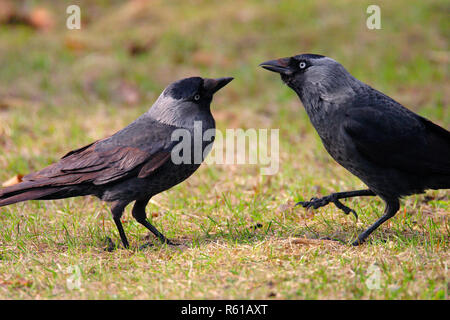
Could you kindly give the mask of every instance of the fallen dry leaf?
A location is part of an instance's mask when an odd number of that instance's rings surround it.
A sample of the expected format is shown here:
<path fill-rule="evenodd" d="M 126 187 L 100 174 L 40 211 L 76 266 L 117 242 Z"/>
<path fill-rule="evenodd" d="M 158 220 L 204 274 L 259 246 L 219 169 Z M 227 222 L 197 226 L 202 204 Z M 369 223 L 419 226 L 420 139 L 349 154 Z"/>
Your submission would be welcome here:
<path fill-rule="evenodd" d="M 16 14 L 16 9 L 12 1 L 6 0 L 0 0 L 0 23 L 2 23 L 9 22 Z"/>
<path fill-rule="evenodd" d="M 143 54 L 149 51 L 153 46 L 155 41 L 151 40 L 146 42 L 147 43 L 132 42 L 129 44 L 127 48 L 128 52 L 131 56 L 135 56 Z"/>
<path fill-rule="evenodd" d="M 54 19 L 50 11 L 44 8 L 36 8 L 30 13 L 29 20 L 31 25 L 35 28 L 39 30 L 44 30 L 44 31 L 48 30 L 52 28 L 54 24 Z"/>
<path fill-rule="evenodd" d="M 17 175 L 4 182 L 2 185 L 2 187 L 8 187 L 19 183 L 22 182 L 23 175 L 21 174 L 17 174 Z"/>
<path fill-rule="evenodd" d="M 65 38 L 65 45 L 69 50 L 77 52 L 80 52 L 86 49 L 86 45 L 85 41 L 80 38 L 75 37 L 71 36 L 69 38 L 69 36 Z"/>

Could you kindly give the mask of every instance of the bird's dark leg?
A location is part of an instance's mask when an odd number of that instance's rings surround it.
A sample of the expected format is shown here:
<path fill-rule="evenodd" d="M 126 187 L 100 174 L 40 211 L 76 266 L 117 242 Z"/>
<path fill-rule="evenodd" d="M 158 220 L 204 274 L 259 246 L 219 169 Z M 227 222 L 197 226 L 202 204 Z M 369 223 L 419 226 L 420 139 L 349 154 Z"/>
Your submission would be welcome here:
<path fill-rule="evenodd" d="M 363 243 L 371 233 L 375 230 L 383 223 L 389 219 L 394 216 L 399 209 L 400 205 L 398 199 L 391 199 L 389 200 L 385 200 L 386 204 L 385 210 L 384 211 L 384 215 L 380 218 L 371 226 L 366 230 L 359 235 L 357 239 L 352 244 L 353 246 L 357 246 Z"/>
<path fill-rule="evenodd" d="M 125 248 L 129 249 L 129 244 L 127 239 L 120 219 L 121 219 L 122 216 L 125 208 L 128 204 L 130 202 L 117 201 L 112 205 L 111 210 L 113 218 L 119 232 L 120 237 L 123 244 Z"/>
<path fill-rule="evenodd" d="M 327 196 L 320 198 L 313 198 L 309 201 L 299 202 L 295 205 L 301 205 L 306 208 L 312 208 L 316 209 L 327 205 L 331 202 L 333 203 L 346 214 L 353 213 L 358 220 L 357 213 L 352 209 L 346 206 L 339 201 L 339 199 L 343 199 L 360 196 L 375 196 L 375 193 L 369 189 L 365 189 L 363 190 L 359 190 L 344 192 L 333 193 Z"/>
<path fill-rule="evenodd" d="M 170 240 L 169 240 L 161 233 L 151 224 L 147 221 L 146 216 L 145 208 L 150 199 L 151 198 L 145 198 L 147 199 L 136 200 L 136 201 L 132 210 L 132 214 L 135 219 L 149 230 L 163 243 L 174 245 Z"/>

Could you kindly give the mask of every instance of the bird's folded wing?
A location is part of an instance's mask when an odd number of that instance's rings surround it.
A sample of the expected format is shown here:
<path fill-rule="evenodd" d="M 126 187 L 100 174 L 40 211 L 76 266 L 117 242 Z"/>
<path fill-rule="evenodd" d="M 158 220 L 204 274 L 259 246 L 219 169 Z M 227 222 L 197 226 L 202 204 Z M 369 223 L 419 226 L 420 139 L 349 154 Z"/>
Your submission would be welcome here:
<path fill-rule="evenodd" d="M 418 174 L 439 174 L 450 175 L 450 136 L 449 132 L 427 120 L 404 109 L 387 108 L 382 110 L 370 107 L 354 108 L 347 110 L 345 119 L 342 123 L 343 134 L 348 143 L 352 143 L 365 158 L 383 167 L 393 167 L 405 171 Z"/>
<path fill-rule="evenodd" d="M 65 156 L 58 162 L 38 172 L 25 176 L 23 181 L 29 181 L 42 182 L 43 185 L 50 186 L 66 185 L 84 183 L 91 183 L 97 185 L 107 184 L 124 178 L 133 177 L 145 178 L 149 176 L 166 162 L 170 160 L 170 151 L 166 150 L 156 150 L 153 152 L 144 151 L 138 148 L 121 146 L 112 146 L 106 150 L 103 148 L 96 148 L 98 141 L 84 148 L 79 149 Z"/>

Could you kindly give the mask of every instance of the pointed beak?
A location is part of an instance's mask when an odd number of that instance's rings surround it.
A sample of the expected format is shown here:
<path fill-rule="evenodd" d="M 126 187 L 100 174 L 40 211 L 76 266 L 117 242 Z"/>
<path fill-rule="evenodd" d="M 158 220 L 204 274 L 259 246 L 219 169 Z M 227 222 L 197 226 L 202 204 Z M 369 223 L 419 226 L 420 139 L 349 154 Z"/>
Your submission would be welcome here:
<path fill-rule="evenodd" d="M 212 94 L 216 93 L 219 90 L 225 86 L 235 78 L 231 77 L 225 77 L 223 78 L 212 79 L 206 78 L 204 80 L 204 89 Z"/>
<path fill-rule="evenodd" d="M 285 75 L 290 75 L 294 72 L 290 69 L 289 64 L 290 58 L 281 58 L 279 59 L 266 61 L 258 65 L 260 66 L 267 70 Z"/>

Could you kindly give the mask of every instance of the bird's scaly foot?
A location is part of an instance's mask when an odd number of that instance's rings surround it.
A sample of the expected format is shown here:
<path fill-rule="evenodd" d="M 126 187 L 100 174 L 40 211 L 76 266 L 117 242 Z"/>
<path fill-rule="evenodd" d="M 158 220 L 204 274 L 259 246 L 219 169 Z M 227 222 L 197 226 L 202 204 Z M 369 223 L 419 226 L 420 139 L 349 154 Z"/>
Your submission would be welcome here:
<path fill-rule="evenodd" d="M 116 248 L 117 250 L 117 245 L 110 239 L 112 238 L 106 237 L 105 240 L 106 244 L 106 248 L 105 246 L 104 251 L 111 252 L 115 250 Z"/>
<path fill-rule="evenodd" d="M 305 208 L 311 208 L 316 209 L 327 205 L 331 202 L 335 204 L 337 208 L 341 209 L 347 216 L 350 212 L 354 215 L 356 219 L 358 219 L 358 215 L 357 215 L 356 211 L 348 207 L 343 204 L 332 194 L 331 195 L 320 198 L 316 198 L 314 197 L 309 200 L 311 201 L 305 201 L 296 203 L 296 205 L 294 206 L 301 205 Z"/>
<path fill-rule="evenodd" d="M 352 246 L 358 246 L 363 244 L 364 242 L 363 240 L 362 242 L 358 239 L 351 243 Z"/>

